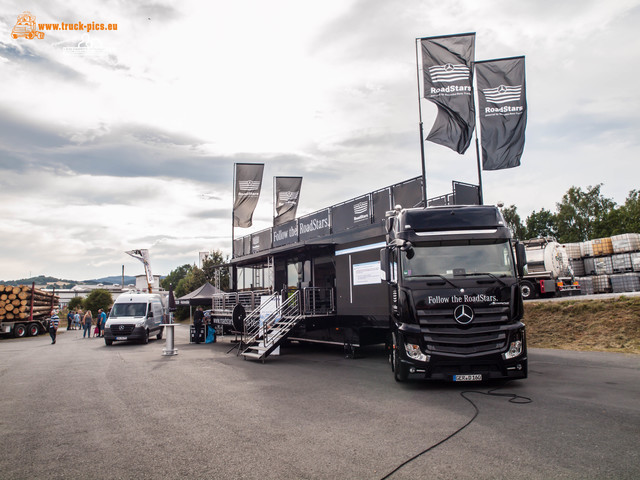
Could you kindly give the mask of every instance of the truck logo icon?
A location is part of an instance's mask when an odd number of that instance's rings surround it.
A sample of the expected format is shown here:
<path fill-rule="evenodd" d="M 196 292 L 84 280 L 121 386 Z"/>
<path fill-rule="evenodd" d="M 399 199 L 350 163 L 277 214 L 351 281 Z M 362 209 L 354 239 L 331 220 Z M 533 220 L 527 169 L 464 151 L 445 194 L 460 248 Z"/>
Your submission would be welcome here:
<path fill-rule="evenodd" d="M 12 30 L 11 35 L 13 39 L 16 39 L 22 37 L 29 39 L 37 38 L 42 39 L 44 38 L 44 32 L 38 31 L 35 21 L 36 17 L 26 10 L 25 12 L 17 16 L 17 21 Z"/>
<path fill-rule="evenodd" d="M 483 92 L 487 101 L 496 104 L 511 102 L 520 101 L 522 90 L 522 85 L 510 86 L 500 85 L 499 87 L 483 89 Z"/>
<path fill-rule="evenodd" d="M 456 322 L 462 325 L 467 325 L 472 321 L 474 317 L 474 313 L 473 309 L 469 306 L 465 304 L 461 304 L 456 307 L 453 313 L 453 316 Z"/>
<path fill-rule="evenodd" d="M 469 79 L 470 73 L 469 67 L 463 64 L 454 64 L 456 65 L 450 64 L 438 65 L 428 67 L 429 73 L 433 82 L 449 82 L 464 81 Z"/>

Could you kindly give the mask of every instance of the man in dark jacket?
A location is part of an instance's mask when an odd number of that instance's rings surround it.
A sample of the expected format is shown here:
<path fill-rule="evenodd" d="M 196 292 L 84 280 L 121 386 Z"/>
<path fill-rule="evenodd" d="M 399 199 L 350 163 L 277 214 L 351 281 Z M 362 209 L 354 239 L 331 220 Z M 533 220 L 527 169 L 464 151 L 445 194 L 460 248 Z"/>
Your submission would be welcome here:
<path fill-rule="evenodd" d="M 204 315 L 203 309 L 200 305 L 200 308 L 199 306 L 194 314 L 194 321 L 195 339 L 195 343 L 198 344 L 200 343 L 200 338 L 199 333 L 202 327 L 203 323 Z"/>

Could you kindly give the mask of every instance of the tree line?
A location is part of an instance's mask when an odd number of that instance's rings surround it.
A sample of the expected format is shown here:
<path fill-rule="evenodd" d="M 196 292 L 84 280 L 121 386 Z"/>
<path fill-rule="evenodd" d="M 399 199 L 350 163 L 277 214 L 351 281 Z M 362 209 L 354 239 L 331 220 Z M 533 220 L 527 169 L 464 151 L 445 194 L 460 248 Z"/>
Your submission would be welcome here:
<path fill-rule="evenodd" d="M 185 264 L 174 269 L 164 278 L 160 282 L 161 287 L 167 290 L 172 285 L 174 290 L 174 294 L 177 299 L 195 290 L 208 282 L 216 286 L 215 276 L 216 266 L 230 263 L 228 258 L 223 256 L 222 252 L 218 250 L 210 253 L 200 268 L 195 265 Z M 228 291 L 230 285 L 229 272 L 227 268 L 219 268 L 221 290 Z M 189 317 L 189 307 L 178 306 L 175 315 L 177 321 Z"/>
<path fill-rule="evenodd" d="M 603 238 L 625 233 L 640 233 L 640 190 L 635 190 L 630 191 L 623 205 L 618 205 L 612 199 L 604 197 L 601 192 L 602 183 L 594 186 L 588 186 L 586 190 L 573 186 L 564 194 L 560 202 L 557 202 L 555 212 L 550 211 L 543 208 L 539 211 L 533 211 L 523 222 L 514 205 L 500 209 L 504 217 L 516 238 L 523 240 L 532 238 L 553 236 L 561 243 L 573 243 L 598 238 Z"/>

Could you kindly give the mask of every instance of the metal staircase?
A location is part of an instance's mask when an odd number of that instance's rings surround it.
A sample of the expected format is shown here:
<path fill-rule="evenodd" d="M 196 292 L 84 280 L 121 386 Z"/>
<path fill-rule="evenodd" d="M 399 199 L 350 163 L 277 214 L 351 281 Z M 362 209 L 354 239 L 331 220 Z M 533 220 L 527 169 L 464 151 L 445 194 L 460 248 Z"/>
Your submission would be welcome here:
<path fill-rule="evenodd" d="M 264 362 L 267 356 L 271 354 L 287 337 L 303 318 L 300 307 L 300 291 L 295 291 L 284 301 L 280 303 L 280 295 L 274 294 L 257 309 L 251 312 L 244 320 L 245 324 L 246 348 L 240 353 L 245 359 L 250 358 Z M 260 311 L 271 310 L 274 304 L 271 302 L 275 302 L 276 308 L 260 323 Z"/>

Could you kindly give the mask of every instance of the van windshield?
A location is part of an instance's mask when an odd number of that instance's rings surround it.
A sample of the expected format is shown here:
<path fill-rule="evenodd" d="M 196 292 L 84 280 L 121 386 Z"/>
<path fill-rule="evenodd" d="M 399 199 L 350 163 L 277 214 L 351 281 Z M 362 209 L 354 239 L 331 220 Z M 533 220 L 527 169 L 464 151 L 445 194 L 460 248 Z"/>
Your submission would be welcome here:
<path fill-rule="evenodd" d="M 116 303 L 113 307 L 110 316 L 115 317 L 138 317 L 145 316 L 147 304 L 145 303 Z"/>

